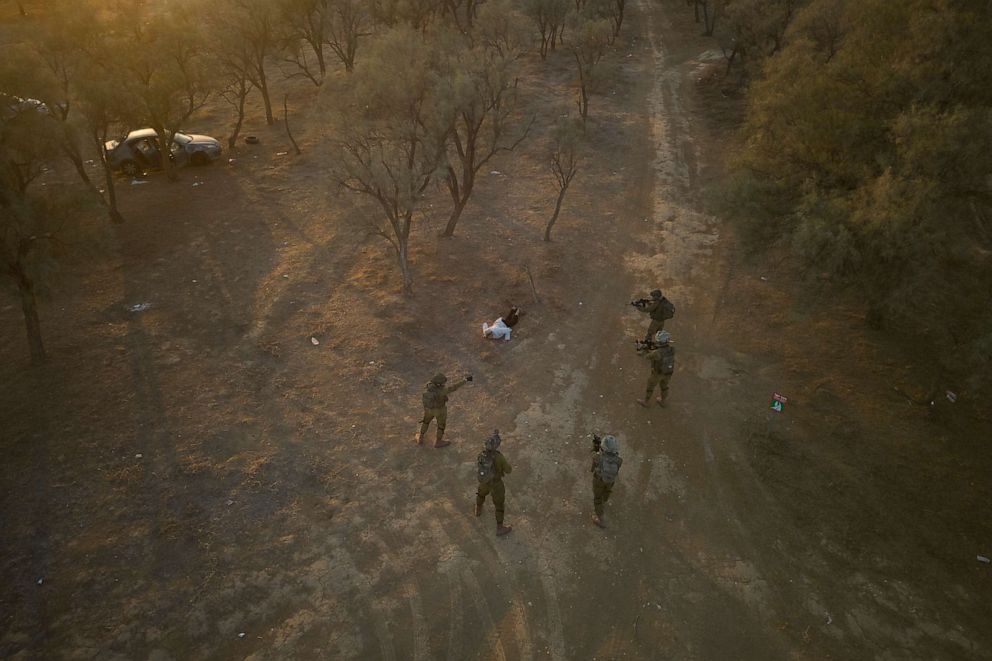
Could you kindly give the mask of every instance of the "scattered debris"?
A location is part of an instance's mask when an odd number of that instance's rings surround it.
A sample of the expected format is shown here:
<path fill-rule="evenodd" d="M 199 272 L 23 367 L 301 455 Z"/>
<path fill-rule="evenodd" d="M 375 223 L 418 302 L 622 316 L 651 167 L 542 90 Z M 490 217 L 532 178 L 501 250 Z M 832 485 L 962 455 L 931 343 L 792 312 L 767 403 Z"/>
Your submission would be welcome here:
<path fill-rule="evenodd" d="M 825 612 L 826 616 L 826 624 L 829 625 L 833 623 L 832 616 L 828 613 L 830 612 Z"/>
<path fill-rule="evenodd" d="M 776 412 L 781 413 L 784 408 L 784 404 L 788 402 L 788 398 L 776 392 L 773 395 L 773 399 L 770 405 L 770 409 Z"/>
<path fill-rule="evenodd" d="M 246 633 L 244 632 L 239 632 L 238 637 L 240 638 L 244 638 L 246 635 Z"/>
<path fill-rule="evenodd" d="M 764 276 L 760 276 L 760 280 L 765 281 L 767 281 L 767 278 Z"/>
<path fill-rule="evenodd" d="M 989 557 L 982 555 L 977 555 L 976 557 L 977 561 L 987 564 L 988 564 L 992 563 L 992 561 Z"/>
<path fill-rule="evenodd" d="M 497 170 L 493 170 L 489 173 L 492 175 L 499 175 L 503 174 L 499 171 Z"/>
<path fill-rule="evenodd" d="M 254 135 L 248 135 L 244 137 L 244 141 L 246 144 L 250 144 L 254 145 L 259 143 L 259 138 Z"/>
<path fill-rule="evenodd" d="M 40 586 L 43 584 L 44 580 L 44 578 L 42 577 L 37 579 L 36 584 Z"/>
<path fill-rule="evenodd" d="M 138 459 L 144 458 L 142 453 L 137 453 L 139 454 L 135 454 L 135 458 Z"/>
<path fill-rule="evenodd" d="M 202 185 L 203 182 L 202 182 L 197 181 L 192 184 L 192 187 L 196 187 Z"/>
<path fill-rule="evenodd" d="M 234 502 L 234 501 L 230 499 L 226 501 L 226 505 L 229 506 L 231 506 Z"/>
<path fill-rule="evenodd" d="M 128 311 L 134 313 L 142 312 L 150 308 L 151 304 L 147 302 L 143 302 L 128 306 Z"/>
<path fill-rule="evenodd" d="M 132 186 L 136 185 L 140 185 L 150 183 L 146 180 L 132 179 L 131 184 Z"/>
<path fill-rule="evenodd" d="M 947 398 L 951 403 L 955 403 L 957 399 L 957 394 L 949 390 L 945 392 Z"/>
<path fill-rule="evenodd" d="M 229 158 L 228 160 L 228 164 L 231 165 L 235 164 L 237 161 L 237 159 L 233 158 Z"/>
<path fill-rule="evenodd" d="M 286 151 L 282 151 L 284 152 L 278 152 L 274 155 L 279 156 L 283 156 L 288 155 L 288 152 Z"/>
<path fill-rule="evenodd" d="M 315 346 L 319 345 L 320 343 L 318 339 L 312 336 L 310 338 L 311 343 Z"/>

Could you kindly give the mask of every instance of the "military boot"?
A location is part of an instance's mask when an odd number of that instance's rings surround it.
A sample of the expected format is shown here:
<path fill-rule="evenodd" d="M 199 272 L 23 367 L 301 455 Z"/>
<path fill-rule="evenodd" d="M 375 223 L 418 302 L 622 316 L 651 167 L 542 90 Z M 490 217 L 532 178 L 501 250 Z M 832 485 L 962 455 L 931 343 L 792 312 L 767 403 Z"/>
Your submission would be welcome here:
<path fill-rule="evenodd" d="M 512 531 L 512 526 L 505 526 L 498 523 L 496 530 L 496 536 L 504 536 Z"/>
<path fill-rule="evenodd" d="M 605 528 L 607 527 L 602 517 L 597 515 L 593 515 L 592 520 L 595 525 L 601 528 Z"/>
<path fill-rule="evenodd" d="M 425 436 L 428 429 L 428 425 L 422 423 L 419 433 L 416 438 L 416 442 L 418 445 L 422 445 L 424 441 Z"/>
<path fill-rule="evenodd" d="M 450 445 L 450 442 L 442 440 L 444 435 L 444 430 L 438 429 L 433 447 L 436 448 L 442 448 Z"/>

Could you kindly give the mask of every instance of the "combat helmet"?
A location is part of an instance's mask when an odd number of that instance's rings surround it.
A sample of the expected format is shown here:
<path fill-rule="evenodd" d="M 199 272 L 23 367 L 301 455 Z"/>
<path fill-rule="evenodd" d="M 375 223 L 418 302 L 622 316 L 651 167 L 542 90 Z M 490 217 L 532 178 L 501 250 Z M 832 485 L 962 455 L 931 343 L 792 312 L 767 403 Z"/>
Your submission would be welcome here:
<path fill-rule="evenodd" d="M 601 445 L 603 452 L 610 454 L 618 454 L 618 443 L 616 438 L 612 435 L 607 435 L 602 438 Z"/>
<path fill-rule="evenodd" d="M 656 289 L 649 293 L 653 300 L 654 299 L 659 299 L 663 298 L 663 294 L 661 290 L 660 289 Z"/>
<path fill-rule="evenodd" d="M 671 336 L 669 332 L 664 330 L 661 330 L 656 333 L 654 340 L 655 344 L 663 345 L 669 343 L 671 339 Z"/>
<path fill-rule="evenodd" d="M 484 440 L 484 448 L 489 451 L 493 451 L 497 450 L 501 443 L 501 439 L 499 435 L 498 428 Z"/>
<path fill-rule="evenodd" d="M 446 375 L 442 373 L 438 373 L 432 377 L 430 383 L 440 386 L 445 384 L 447 380 Z"/>

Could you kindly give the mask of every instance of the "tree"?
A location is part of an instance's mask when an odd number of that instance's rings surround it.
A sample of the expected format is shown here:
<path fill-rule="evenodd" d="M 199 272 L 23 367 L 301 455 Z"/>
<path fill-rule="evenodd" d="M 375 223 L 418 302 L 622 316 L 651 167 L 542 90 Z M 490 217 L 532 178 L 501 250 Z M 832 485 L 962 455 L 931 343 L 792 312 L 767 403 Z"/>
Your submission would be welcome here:
<path fill-rule="evenodd" d="M 177 178 L 174 165 L 169 155 L 175 133 L 191 115 L 205 103 L 211 91 L 205 65 L 205 50 L 199 24 L 189 12 L 176 10 L 162 13 L 149 21 L 143 3 L 126 4 L 123 14 L 115 18 L 113 25 L 119 27 L 109 48 L 116 56 L 113 61 L 104 63 L 108 71 L 115 71 L 124 93 L 136 100 L 135 121 L 146 122 L 157 132 L 159 147 L 163 152 L 162 165 L 170 181 Z"/>
<path fill-rule="evenodd" d="M 559 216 L 564 198 L 571 183 L 578 172 L 578 168 L 580 161 L 579 146 L 582 129 L 573 122 L 559 124 L 555 132 L 550 167 L 557 189 L 557 197 L 554 211 L 545 228 L 544 241 L 550 242 L 552 229 Z"/>
<path fill-rule="evenodd" d="M 818 0 L 795 19 L 805 21 L 785 31 L 781 51 L 765 60 L 761 76 L 752 86 L 742 149 L 734 166 L 748 193 L 731 199 L 771 210 L 761 222 L 817 276 L 827 272 L 837 284 L 857 287 L 867 306 L 867 318 L 931 337 L 935 358 L 960 360 L 979 355 L 992 327 L 986 304 L 992 285 L 992 189 L 987 173 L 992 172 L 992 79 L 992 45 L 988 40 L 992 19 L 982 8 L 956 1 L 888 3 L 883 0 L 844 3 L 840 16 L 833 0 Z M 833 16 L 827 37 L 809 28 L 808 17 Z M 758 223 L 745 225 L 747 233 L 759 233 Z"/>
<path fill-rule="evenodd" d="M 40 364 L 46 360 L 37 303 L 38 296 L 47 284 L 59 260 L 69 249 L 68 239 L 80 228 L 79 199 L 70 198 L 72 187 L 53 187 L 43 194 L 33 190 L 44 170 L 45 164 L 57 156 L 61 148 L 56 119 L 39 107 L 31 105 L 16 107 L 7 105 L 0 112 L 0 271 L 5 281 L 13 285 L 20 299 L 32 364 Z"/>
<path fill-rule="evenodd" d="M 423 32 L 445 9 L 445 5 L 448 0 L 370 0 L 372 7 L 372 17 L 375 22 L 390 27 L 402 25 L 407 25 L 415 30 Z"/>
<path fill-rule="evenodd" d="M 372 15 L 365 0 L 329 0 L 330 4 L 325 34 L 325 43 L 345 67 L 346 71 L 350 72 L 354 69 L 359 40 L 372 35 Z"/>
<path fill-rule="evenodd" d="M 541 59 L 546 59 L 550 50 L 554 50 L 559 35 L 564 28 L 565 22 L 570 10 L 570 0 L 524 0 L 523 11 L 533 22 L 537 28 L 540 38 L 539 51 Z"/>
<path fill-rule="evenodd" d="M 279 9 L 285 32 L 284 38 L 288 56 L 287 61 L 295 65 L 305 77 L 319 87 L 326 73 L 326 64 L 324 51 L 326 30 L 332 0 L 279 0 Z M 316 61 L 316 71 L 308 57 L 308 52 L 312 53 Z"/>
<path fill-rule="evenodd" d="M 249 66 L 246 72 L 249 80 L 262 96 L 267 125 L 272 125 L 275 121 L 273 113 L 266 67 L 268 60 L 277 51 L 279 39 L 277 7 L 269 0 L 228 0 L 232 5 L 232 15 L 235 22 L 227 27 L 235 37 L 243 42 Z"/>
<path fill-rule="evenodd" d="M 452 69 L 447 78 L 444 91 L 453 108 L 453 121 L 447 141 L 444 180 L 452 200 L 452 210 L 441 236 L 451 237 L 464 209 L 473 191 L 477 173 L 500 151 L 511 151 L 523 141 L 529 132 L 529 125 L 511 135 L 509 131 L 513 127 L 514 105 L 516 90 L 513 59 L 483 45 L 456 53 Z"/>
<path fill-rule="evenodd" d="M 581 118 L 584 124 L 588 116 L 588 107 L 589 95 L 596 87 L 599 81 L 600 63 L 607 53 L 612 39 L 612 28 L 610 22 L 604 19 L 582 21 L 576 30 L 576 34 L 570 46 L 577 68 L 579 83 L 577 104 Z"/>
<path fill-rule="evenodd" d="M 387 31 L 370 44 L 370 53 L 356 68 L 355 102 L 345 118 L 336 146 L 334 179 L 346 189 L 357 193 L 378 205 L 384 224 L 374 223 L 374 232 L 387 240 L 395 252 L 402 276 L 404 294 L 411 294 L 413 281 L 409 261 L 409 239 L 415 215 L 420 213 L 424 193 L 440 163 L 448 128 L 451 124 L 450 109 L 437 98 L 437 56 L 418 32 L 408 26 L 398 26 Z"/>

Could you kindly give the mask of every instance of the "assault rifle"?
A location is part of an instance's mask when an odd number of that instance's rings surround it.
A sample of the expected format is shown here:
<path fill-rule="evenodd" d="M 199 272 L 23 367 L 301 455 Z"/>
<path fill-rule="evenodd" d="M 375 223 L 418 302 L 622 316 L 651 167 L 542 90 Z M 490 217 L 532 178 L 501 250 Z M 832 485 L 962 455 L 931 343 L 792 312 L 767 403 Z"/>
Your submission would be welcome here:
<path fill-rule="evenodd" d="M 594 433 L 592 436 L 593 452 L 599 452 L 601 448 L 601 437 L 597 434 Z"/>
<path fill-rule="evenodd" d="M 635 348 L 638 351 L 650 351 L 658 348 L 662 345 L 656 343 L 653 339 L 648 339 L 646 340 L 634 340 Z"/>
<path fill-rule="evenodd" d="M 646 306 L 652 302 L 652 299 L 644 298 L 634 300 L 630 302 L 630 306 L 631 305 L 638 308 L 642 308 Z"/>

